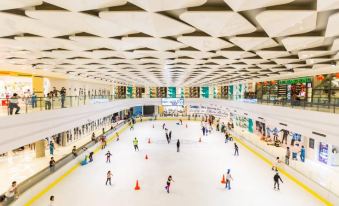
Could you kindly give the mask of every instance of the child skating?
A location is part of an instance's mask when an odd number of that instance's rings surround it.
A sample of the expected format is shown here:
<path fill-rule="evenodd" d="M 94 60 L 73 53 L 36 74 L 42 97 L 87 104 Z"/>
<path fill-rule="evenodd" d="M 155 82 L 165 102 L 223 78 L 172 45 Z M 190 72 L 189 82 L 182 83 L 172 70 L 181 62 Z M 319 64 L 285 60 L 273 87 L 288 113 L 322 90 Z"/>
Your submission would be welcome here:
<path fill-rule="evenodd" d="M 166 183 L 165 190 L 166 188 L 167 193 L 170 193 L 170 187 L 172 180 L 174 183 L 174 181 L 171 175 L 168 177 L 168 179 Z"/>
<path fill-rule="evenodd" d="M 108 170 L 107 175 L 105 186 L 106 184 L 107 186 L 108 182 L 111 187 L 111 182 L 112 174 L 110 170 L 109 172 Z"/>
<path fill-rule="evenodd" d="M 110 161 L 111 163 L 110 158 L 112 155 L 109 150 L 105 155 L 106 157 L 106 163 L 110 163 Z"/>
<path fill-rule="evenodd" d="M 133 141 L 133 143 L 135 151 L 137 151 L 138 150 L 139 152 L 138 143 L 138 139 L 135 137 Z"/>

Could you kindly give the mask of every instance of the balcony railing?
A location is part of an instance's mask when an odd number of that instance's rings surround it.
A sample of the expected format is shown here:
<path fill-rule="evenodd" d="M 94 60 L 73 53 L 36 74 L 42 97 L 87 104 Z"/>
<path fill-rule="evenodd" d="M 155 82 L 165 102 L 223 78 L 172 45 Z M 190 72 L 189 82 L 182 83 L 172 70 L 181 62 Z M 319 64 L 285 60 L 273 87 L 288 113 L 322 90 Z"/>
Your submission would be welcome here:
<path fill-rule="evenodd" d="M 102 95 L 98 96 L 70 96 L 60 97 L 62 96 L 48 98 L 44 97 L 28 98 L 22 98 L 18 99 L 18 104 L 16 104 L 20 107 L 19 114 L 27 113 L 65 108 L 77 107 L 82 105 L 103 103 L 121 99 L 130 99 L 130 97 L 119 97 L 111 95 Z M 245 98 L 241 96 L 231 96 L 223 98 L 216 98 L 221 99 L 233 101 L 239 101 L 248 103 L 261 104 L 276 106 L 289 107 L 293 108 L 317 111 L 333 113 L 339 113 L 339 98 L 333 98 L 329 102 L 327 98 L 314 98 L 306 100 L 298 100 L 276 99 L 261 99 Z M 0 116 L 13 115 L 16 113 L 16 109 L 15 105 L 10 105 L 10 98 L 4 99 L 3 97 L 0 101 Z"/>

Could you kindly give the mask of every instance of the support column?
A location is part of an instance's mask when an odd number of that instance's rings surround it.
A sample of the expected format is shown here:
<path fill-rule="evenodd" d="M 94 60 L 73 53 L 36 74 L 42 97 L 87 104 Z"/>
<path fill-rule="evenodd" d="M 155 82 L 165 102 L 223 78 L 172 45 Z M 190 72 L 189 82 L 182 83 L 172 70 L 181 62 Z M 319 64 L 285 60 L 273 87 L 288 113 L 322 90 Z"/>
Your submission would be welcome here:
<path fill-rule="evenodd" d="M 43 102 L 41 98 L 44 96 L 44 84 L 43 77 L 41 76 L 32 76 L 32 87 L 33 91 L 36 95 L 38 97 L 37 100 L 37 106 L 38 108 L 42 108 L 43 106 Z"/>
<path fill-rule="evenodd" d="M 35 148 L 36 156 L 37 158 L 44 157 L 45 157 L 45 151 L 46 147 L 45 144 L 45 140 L 41 140 L 35 143 Z"/>
<path fill-rule="evenodd" d="M 61 135 L 61 144 L 63 147 L 67 145 L 67 132 L 62 132 Z"/>

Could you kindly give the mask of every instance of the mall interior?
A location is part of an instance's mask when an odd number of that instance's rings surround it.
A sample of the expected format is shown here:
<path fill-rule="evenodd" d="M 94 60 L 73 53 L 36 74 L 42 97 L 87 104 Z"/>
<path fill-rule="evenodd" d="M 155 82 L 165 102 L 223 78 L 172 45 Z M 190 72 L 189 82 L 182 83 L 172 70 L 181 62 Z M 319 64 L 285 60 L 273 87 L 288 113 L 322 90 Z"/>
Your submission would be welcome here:
<path fill-rule="evenodd" d="M 339 0 L 0 0 L 0 206 L 31 206 L 124 205 L 128 206 L 177 205 L 225 205 L 244 206 L 274 205 L 309 206 L 314 205 L 339 206 Z"/>

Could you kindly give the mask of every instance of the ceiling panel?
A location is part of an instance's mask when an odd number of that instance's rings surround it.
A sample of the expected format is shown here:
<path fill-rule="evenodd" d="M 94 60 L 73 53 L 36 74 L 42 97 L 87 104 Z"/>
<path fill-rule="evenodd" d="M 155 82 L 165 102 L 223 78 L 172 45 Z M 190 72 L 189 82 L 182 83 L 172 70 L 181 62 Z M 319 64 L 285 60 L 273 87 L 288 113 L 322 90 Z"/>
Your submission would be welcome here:
<path fill-rule="evenodd" d="M 91 34 L 102 37 L 110 37 L 123 35 L 128 34 L 135 33 L 134 31 L 128 28 L 123 26 L 122 24 L 118 24 L 110 21 L 106 21 L 99 18 L 95 16 L 83 13 L 76 12 L 62 11 L 57 11 L 48 10 L 44 11 L 26 11 L 26 14 L 31 17 L 37 19 L 54 28 L 57 28 L 64 31 L 63 35 L 68 35 L 85 32 Z"/>
<path fill-rule="evenodd" d="M 304 33 L 309 32 L 316 29 L 317 17 L 317 11 L 291 10 L 267 10 L 269 11 L 264 11 L 257 15 L 256 19 L 270 37 L 278 37 Z"/>
<path fill-rule="evenodd" d="M 207 36 L 181 36 L 176 39 L 181 42 L 198 50 L 206 52 L 209 51 L 218 50 L 226 48 L 229 48 L 233 46 L 233 44 L 219 38 Z"/>
<path fill-rule="evenodd" d="M 43 0 L 46 2 L 71 11 L 83 11 L 96 9 L 100 9 L 108 7 L 118 6 L 126 4 L 128 2 L 125 0 Z"/>
<path fill-rule="evenodd" d="M 277 42 L 272 39 L 268 37 L 234 37 L 230 38 L 230 41 L 241 48 L 246 51 L 263 49 L 266 48 L 275 47 L 279 45 Z"/>
<path fill-rule="evenodd" d="M 137 31 L 147 34 L 154 37 L 163 37 L 177 35 L 194 32 L 195 30 L 194 28 L 174 19 L 158 13 L 154 13 L 139 11 L 114 12 L 113 12 L 100 12 L 99 15 L 101 18 L 109 20 L 120 25 L 125 25 L 131 29 Z"/>
<path fill-rule="evenodd" d="M 182 9 L 189 7 L 193 7 L 202 5 L 208 1 L 206 0 L 127 0 L 131 3 L 147 11 L 151 12 L 155 12 L 171 10 Z"/>
<path fill-rule="evenodd" d="M 248 20 L 238 13 L 229 11 L 187 11 L 180 15 L 180 19 L 192 25 L 201 30 L 214 37 L 219 37 L 232 36 L 242 34 L 253 33 L 257 28 L 251 24 Z"/>
<path fill-rule="evenodd" d="M 0 3 L 0 10 L 7 10 L 21 8 L 40 5 L 43 3 L 42 0 L 1 0 Z"/>
<path fill-rule="evenodd" d="M 254 9 L 266 7 L 283 4 L 285 4 L 295 1 L 293 0 L 223 0 L 235 11 L 241 11 Z"/>

